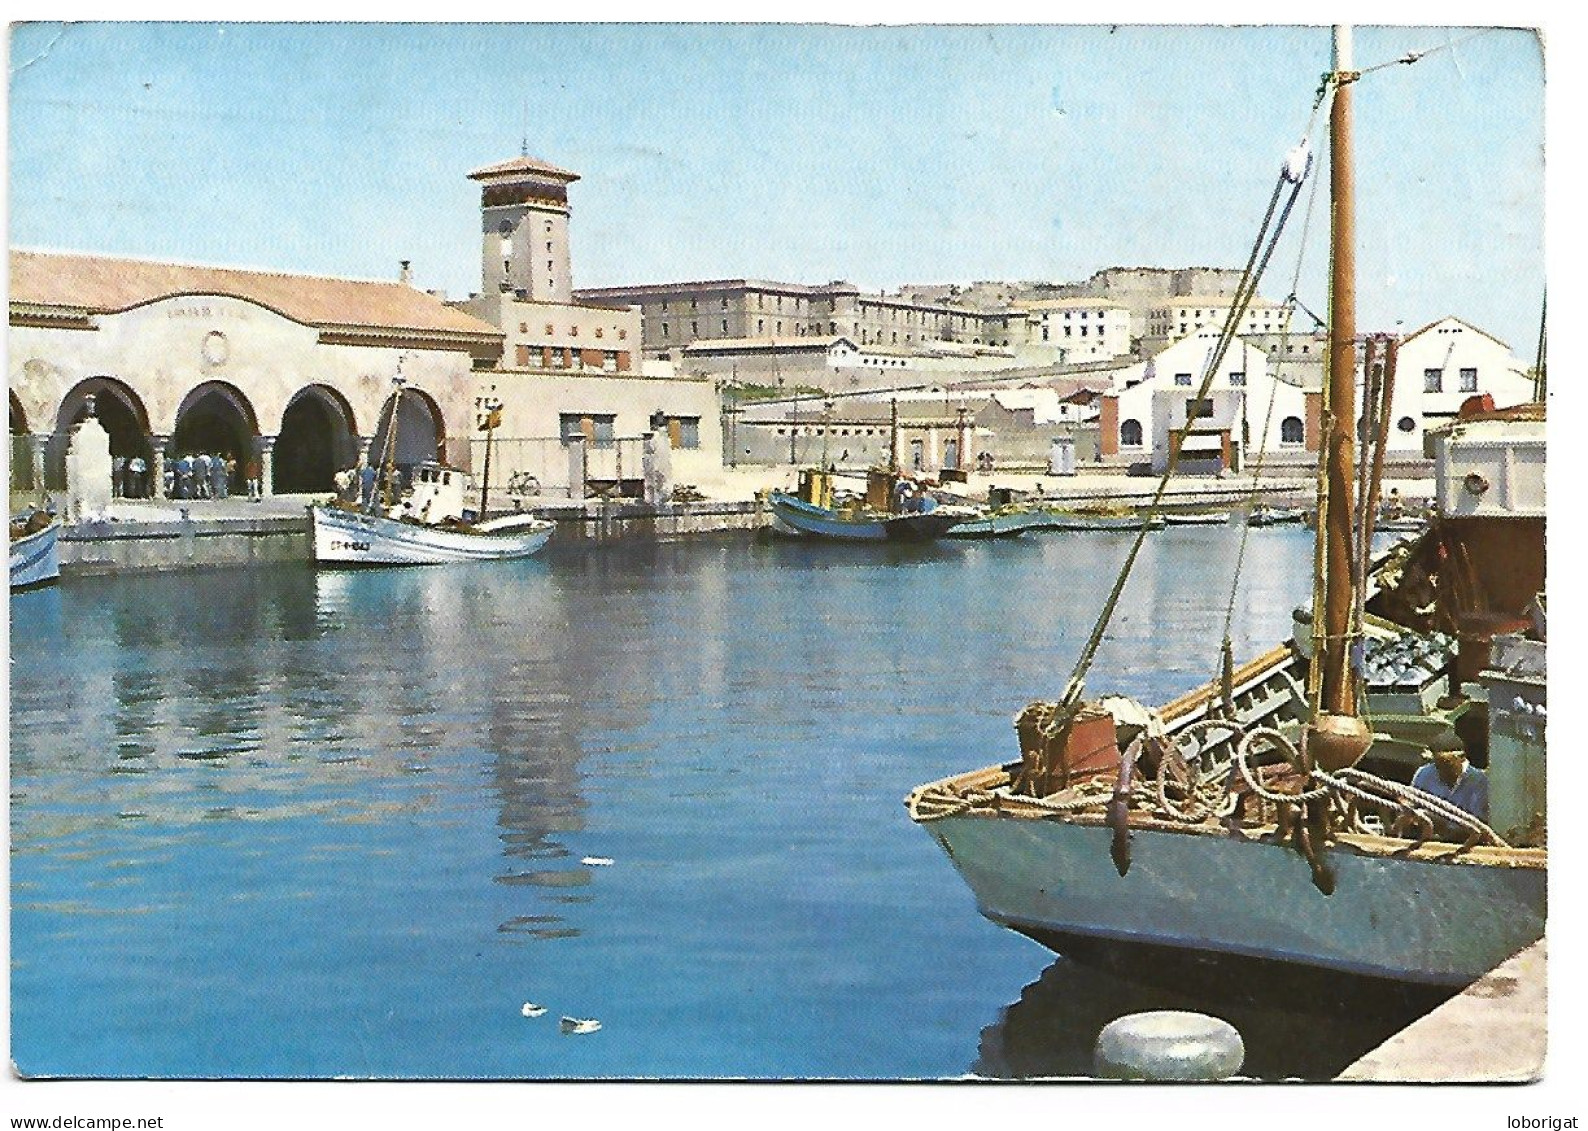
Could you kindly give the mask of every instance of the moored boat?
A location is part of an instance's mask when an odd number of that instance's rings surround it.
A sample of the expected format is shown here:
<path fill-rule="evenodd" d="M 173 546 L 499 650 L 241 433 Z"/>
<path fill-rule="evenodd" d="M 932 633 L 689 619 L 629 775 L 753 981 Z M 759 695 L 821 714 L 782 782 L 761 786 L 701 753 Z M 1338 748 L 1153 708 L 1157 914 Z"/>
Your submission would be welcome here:
<path fill-rule="evenodd" d="M 775 528 L 780 533 L 801 537 L 841 541 L 874 542 L 930 542 L 946 536 L 951 529 L 981 517 L 977 509 L 956 505 L 939 505 L 922 491 L 912 490 L 907 498 L 899 485 L 915 486 L 896 471 L 874 468 L 868 473 L 866 496 L 836 499 L 831 472 L 812 469 L 802 471 L 798 495 L 772 491 L 768 500 Z"/>
<path fill-rule="evenodd" d="M 1140 514 L 1132 511 L 1120 512 L 1096 511 L 1052 507 L 1042 509 L 1041 529 L 1063 531 L 1138 531 L 1144 529 L 1162 529 L 1165 524 L 1164 516 Z"/>
<path fill-rule="evenodd" d="M 511 525 L 505 528 L 499 523 L 473 523 L 465 505 L 466 472 L 430 460 L 414 467 L 412 485 L 404 496 L 394 499 L 392 458 L 404 382 L 400 373 L 392 380 L 396 390 L 378 490 L 360 498 L 358 505 L 341 501 L 310 506 L 314 562 L 334 566 L 421 565 L 528 558 L 545 546 L 556 524 L 530 516 L 511 516 Z M 487 477 L 489 473 L 490 437 L 500 417 L 495 409 L 482 428 L 487 430 Z M 488 495 L 488 483 L 481 495 L 481 510 Z"/>
<path fill-rule="evenodd" d="M 555 527 L 552 522 L 531 520 L 531 529 L 512 532 L 491 532 L 467 525 L 434 525 L 334 506 L 311 507 L 315 561 L 326 565 L 412 565 L 505 560 L 530 557 L 544 547 Z"/>
<path fill-rule="evenodd" d="M 58 544 L 61 523 L 43 510 L 12 520 L 10 542 L 10 587 L 13 592 L 57 583 L 60 575 Z"/>
<path fill-rule="evenodd" d="M 1314 606 L 1301 637 L 1237 668 L 1227 622 L 1219 677 L 1157 709 L 1118 697 L 1085 700 L 1083 682 L 1143 541 L 1139 534 L 1059 701 L 1032 703 L 1016 718 L 1020 758 L 924 785 L 905 798 L 911 816 L 936 838 L 973 891 L 982 914 L 1080 961 L 1132 963 L 1141 974 L 1165 965 L 1274 966 L 1287 973 L 1348 975 L 1445 986 L 1467 985 L 1543 935 L 1546 909 L 1543 425 L 1543 405 L 1463 416 L 1434 437 L 1440 504 L 1433 530 L 1416 546 L 1398 548 L 1372 578 L 1367 567 L 1389 423 L 1397 342 L 1370 335 L 1364 350 L 1363 462 L 1352 464 L 1356 358 L 1349 145 L 1351 68 L 1348 35 L 1338 30 L 1330 75 L 1334 222 L 1330 309 Z M 1311 165 L 1300 147 L 1287 161 L 1269 211 L 1290 191 L 1276 230 L 1265 220 L 1257 245 L 1273 247 Z M 1237 299 L 1196 398 L 1204 397 L 1224 343 L 1233 339 L 1245 305 Z M 1184 428 L 1174 439 L 1158 499 L 1173 473 Z M 1236 296 L 1256 293 L 1250 266 Z"/>
<path fill-rule="evenodd" d="M 1163 515 L 1165 524 L 1171 526 L 1225 526 L 1231 524 L 1232 514 L 1227 512 L 1198 512 L 1172 513 Z"/>

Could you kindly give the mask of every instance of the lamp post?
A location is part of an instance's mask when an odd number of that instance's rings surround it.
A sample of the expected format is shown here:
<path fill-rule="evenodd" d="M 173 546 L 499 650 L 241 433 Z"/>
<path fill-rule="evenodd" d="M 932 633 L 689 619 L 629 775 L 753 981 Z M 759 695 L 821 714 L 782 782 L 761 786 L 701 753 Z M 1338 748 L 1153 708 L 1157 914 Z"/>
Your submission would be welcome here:
<path fill-rule="evenodd" d="M 486 519 L 487 514 L 492 448 L 494 432 L 501 422 L 500 414 L 503 404 L 501 399 L 492 394 L 476 400 L 477 412 L 483 416 L 479 426 L 486 434 L 484 463 L 479 512 L 480 520 Z"/>
<path fill-rule="evenodd" d="M 828 470 L 829 464 L 829 442 L 828 438 L 831 430 L 831 413 L 834 403 L 831 397 L 824 399 L 823 406 L 823 423 L 822 470 Z"/>
<path fill-rule="evenodd" d="M 969 466 L 969 440 L 967 426 L 968 406 L 961 401 L 957 409 L 957 428 L 958 442 L 956 456 L 956 470 L 965 471 Z"/>

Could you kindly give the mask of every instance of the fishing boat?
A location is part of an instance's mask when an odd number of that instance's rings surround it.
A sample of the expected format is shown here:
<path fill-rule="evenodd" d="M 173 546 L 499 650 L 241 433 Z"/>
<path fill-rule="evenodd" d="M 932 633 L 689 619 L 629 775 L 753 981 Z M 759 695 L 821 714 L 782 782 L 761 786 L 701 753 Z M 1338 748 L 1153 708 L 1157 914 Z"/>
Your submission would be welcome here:
<path fill-rule="evenodd" d="M 515 515 L 484 522 L 472 522 L 464 504 L 469 478 L 463 471 L 429 460 L 414 467 L 411 489 L 398 498 L 393 489 L 395 435 L 403 383 L 399 373 L 384 457 L 380 499 L 360 500 L 360 504 L 337 502 L 310 506 L 315 562 L 332 566 L 418 565 L 522 559 L 541 551 L 554 532 L 555 524 L 529 515 Z M 489 489 L 482 487 L 481 512 Z"/>
<path fill-rule="evenodd" d="M 1155 514 L 1149 515 L 1128 511 L 1120 512 L 1056 508 L 1044 508 L 1041 528 L 1046 530 L 1069 531 L 1134 531 L 1160 529 L 1166 525 L 1164 516 Z"/>
<path fill-rule="evenodd" d="M 890 458 L 886 467 L 874 467 L 867 470 L 865 494 L 837 494 L 835 483 L 836 475 L 826 460 L 825 437 L 821 467 L 801 470 L 796 494 L 774 491 L 767 497 L 775 531 L 788 536 L 840 541 L 929 543 L 946 536 L 951 529 L 984 516 L 980 509 L 958 505 L 940 505 L 919 481 L 901 472 L 898 461 L 898 406 L 895 400 L 892 407 Z"/>
<path fill-rule="evenodd" d="M 46 511 L 36 510 L 12 520 L 10 527 L 10 587 L 13 592 L 45 586 L 58 582 L 60 573 L 57 541 L 62 524 Z"/>
<path fill-rule="evenodd" d="M 1185 513 L 1170 513 L 1162 516 L 1166 525 L 1173 526 L 1225 526 L 1230 524 L 1232 516 L 1230 512 L 1187 512 Z"/>
<path fill-rule="evenodd" d="M 830 540 L 870 542 L 935 542 L 954 528 L 980 517 L 978 509 L 956 505 L 940 505 L 922 490 L 900 491 L 900 484 L 914 485 L 894 470 L 875 468 L 868 470 L 866 495 L 838 499 L 833 485 L 834 473 L 818 469 L 803 469 L 797 494 L 772 492 L 768 498 L 775 530 L 786 535 Z"/>
<path fill-rule="evenodd" d="M 948 537 L 962 539 L 999 539 L 1017 537 L 1030 531 L 1048 529 L 1047 516 L 1041 511 L 1021 506 L 1013 506 L 994 510 L 950 528 L 947 532 Z"/>
<path fill-rule="evenodd" d="M 1372 566 L 1369 559 L 1394 379 L 1395 340 L 1368 338 L 1364 364 L 1364 414 L 1372 457 L 1353 460 L 1356 357 L 1349 143 L 1351 69 L 1348 32 L 1338 29 L 1329 77 L 1333 216 L 1328 365 L 1314 608 L 1298 612 L 1293 639 L 1239 667 L 1232 660 L 1228 622 L 1216 678 L 1156 709 L 1118 696 L 1086 700 L 1083 681 L 1144 539 L 1138 536 L 1059 700 L 1030 704 L 1016 719 L 1020 758 L 919 786 L 905 798 L 910 816 L 934 836 L 973 891 L 981 913 L 1078 961 L 1123 966 L 1142 976 L 1190 969 L 1372 979 L 1440 986 L 1465 986 L 1543 935 L 1548 846 L 1544 824 L 1543 407 L 1464 415 L 1435 438 L 1440 513 L 1429 535 Z M 1247 267 L 1201 393 L 1261 274 Z M 1311 164 L 1292 151 L 1274 194 L 1293 203 Z M 1486 764 L 1487 809 L 1453 788 Z M 1266 219 L 1257 244 L 1273 247 L 1290 209 L 1286 203 L 1274 230 Z M 1178 457 L 1183 430 L 1173 437 L 1160 500 Z"/>
<path fill-rule="evenodd" d="M 1252 507 L 1247 517 L 1248 526 L 1265 527 L 1301 523 L 1304 518 L 1303 509 L 1294 507 L 1281 507 L 1266 503 L 1258 503 Z"/>

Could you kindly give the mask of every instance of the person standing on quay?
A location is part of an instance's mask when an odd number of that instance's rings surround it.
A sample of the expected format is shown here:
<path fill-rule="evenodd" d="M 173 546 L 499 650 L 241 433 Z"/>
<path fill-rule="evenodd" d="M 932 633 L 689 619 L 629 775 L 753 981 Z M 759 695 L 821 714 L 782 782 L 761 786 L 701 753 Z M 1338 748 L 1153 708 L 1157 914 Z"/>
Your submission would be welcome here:
<path fill-rule="evenodd" d="M 209 499 L 211 492 L 211 457 L 207 452 L 201 451 L 195 458 L 194 463 L 195 497 L 201 499 Z"/>
<path fill-rule="evenodd" d="M 228 493 L 227 464 L 227 457 L 225 453 L 219 453 L 212 458 L 211 469 L 211 493 L 213 498 L 222 500 L 226 498 Z"/>
<path fill-rule="evenodd" d="M 117 455 L 112 460 L 112 494 L 114 498 L 124 497 L 125 493 L 126 460 L 124 456 Z"/>
<path fill-rule="evenodd" d="M 128 462 L 128 493 L 131 497 L 144 498 L 148 494 L 145 481 L 146 462 L 141 455 L 134 455 Z"/>
<path fill-rule="evenodd" d="M 238 466 L 237 459 L 229 452 L 224 458 L 224 473 L 222 481 L 224 486 L 224 492 L 223 497 L 228 497 L 233 487 Z"/>
<path fill-rule="evenodd" d="M 251 502 L 259 502 L 262 497 L 262 474 L 261 465 L 258 455 L 254 453 L 249 455 L 245 470 L 245 477 L 247 481 L 248 497 Z"/>
<path fill-rule="evenodd" d="M 184 452 L 176 462 L 177 486 L 176 498 L 189 499 L 193 498 L 193 474 L 194 468 L 192 458 Z"/>

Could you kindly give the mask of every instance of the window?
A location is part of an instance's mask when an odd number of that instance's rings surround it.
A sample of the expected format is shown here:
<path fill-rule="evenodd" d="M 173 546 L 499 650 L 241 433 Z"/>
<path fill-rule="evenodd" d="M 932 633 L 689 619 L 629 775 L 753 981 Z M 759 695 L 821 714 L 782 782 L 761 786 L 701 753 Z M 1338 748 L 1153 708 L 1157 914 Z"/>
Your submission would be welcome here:
<path fill-rule="evenodd" d="M 725 335 L 728 331 L 728 321 L 724 319 L 725 320 L 721 320 L 721 332 Z"/>
<path fill-rule="evenodd" d="M 1191 398 L 1186 401 L 1186 417 L 1188 422 L 1193 420 L 1205 418 L 1210 419 L 1214 416 L 1213 403 L 1211 399 L 1201 399 Z"/>
<path fill-rule="evenodd" d="M 566 444 L 572 441 L 587 438 L 583 425 L 584 418 L 579 414 L 564 413 L 559 416 L 559 430 L 562 442 Z"/>
<path fill-rule="evenodd" d="M 1174 383 L 1176 386 L 1189 387 L 1192 385 L 1192 374 L 1188 373 L 1176 373 L 1174 376 Z"/>
<path fill-rule="evenodd" d="M 1411 416 L 1403 416 L 1398 420 L 1397 425 L 1398 430 L 1404 433 L 1410 433 L 1416 431 L 1416 422 Z"/>
<path fill-rule="evenodd" d="M 1246 384 L 1246 376 L 1244 372 L 1231 372 L 1229 375 L 1229 384 L 1233 387 L 1244 387 Z"/>
<path fill-rule="evenodd" d="M 700 448 L 700 417 L 669 417 L 668 422 L 669 439 L 672 447 L 691 450 Z"/>
<path fill-rule="evenodd" d="M 600 449 L 613 447 L 615 442 L 615 415 L 600 415 L 590 417 L 593 425 L 593 447 Z"/>
<path fill-rule="evenodd" d="M 669 337 L 669 328 L 667 323 L 661 323 L 661 333 L 664 338 Z"/>
<path fill-rule="evenodd" d="M 606 372 L 616 372 L 618 368 L 618 358 L 616 352 L 609 351 L 604 353 L 603 360 L 603 370 Z"/>
<path fill-rule="evenodd" d="M 698 322 L 692 320 L 690 324 L 690 332 L 692 337 L 698 337 L 699 333 L 698 328 Z"/>
<path fill-rule="evenodd" d="M 584 439 L 594 448 L 609 448 L 613 446 L 615 433 L 615 415 L 599 415 L 583 413 L 564 413 L 559 416 L 561 440 L 565 444 L 575 440 Z"/>
<path fill-rule="evenodd" d="M 1304 426 L 1302 420 L 1295 416 L 1288 416 L 1281 422 L 1281 444 L 1292 445 L 1301 445 L 1304 441 Z"/>
<path fill-rule="evenodd" d="M 1120 426 L 1120 443 L 1122 447 L 1138 448 L 1142 446 L 1143 440 L 1143 431 L 1141 423 L 1134 418 L 1124 420 Z"/>
<path fill-rule="evenodd" d="M 1424 393 L 1442 393 L 1442 369 L 1434 368 L 1426 368 L 1424 372 Z"/>
<path fill-rule="evenodd" d="M 1459 391 L 1464 392 L 1474 392 L 1478 391 L 1477 368 L 1461 368 L 1459 372 Z"/>

